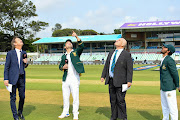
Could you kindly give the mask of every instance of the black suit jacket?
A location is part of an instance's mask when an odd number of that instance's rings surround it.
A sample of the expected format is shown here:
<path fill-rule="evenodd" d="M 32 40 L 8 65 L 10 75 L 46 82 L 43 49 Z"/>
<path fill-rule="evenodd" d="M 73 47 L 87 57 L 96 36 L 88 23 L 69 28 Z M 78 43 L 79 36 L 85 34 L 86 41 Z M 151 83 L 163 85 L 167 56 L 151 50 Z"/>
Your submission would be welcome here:
<path fill-rule="evenodd" d="M 132 55 L 128 52 L 124 50 L 123 50 L 120 55 L 116 62 L 115 66 L 114 71 L 113 83 L 115 87 L 122 87 L 122 84 L 127 84 L 127 82 L 132 82 L 133 70 L 133 62 L 131 56 Z M 106 84 L 104 85 L 109 84 L 109 72 L 110 60 L 114 52 L 114 50 L 112 51 L 110 51 L 107 58 L 102 74 L 101 78 L 105 78 L 106 79 L 105 83 Z"/>

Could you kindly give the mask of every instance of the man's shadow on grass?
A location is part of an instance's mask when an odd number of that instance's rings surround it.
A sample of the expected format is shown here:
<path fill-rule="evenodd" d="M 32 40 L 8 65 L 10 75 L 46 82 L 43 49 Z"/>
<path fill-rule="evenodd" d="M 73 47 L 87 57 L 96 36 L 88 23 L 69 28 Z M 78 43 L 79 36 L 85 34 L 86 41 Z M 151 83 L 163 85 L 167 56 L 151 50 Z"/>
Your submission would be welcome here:
<path fill-rule="evenodd" d="M 112 117 L 111 116 L 111 113 L 110 115 L 111 111 L 110 107 L 100 107 L 96 110 L 95 114 L 96 113 L 102 114 L 108 118 Z"/>
<path fill-rule="evenodd" d="M 71 103 L 69 107 L 69 112 L 72 113 L 73 107 L 73 105 Z M 61 108 L 63 112 L 63 104 L 61 107 Z M 79 111 L 81 111 L 82 110 L 79 106 Z"/>
<path fill-rule="evenodd" d="M 151 115 L 149 112 L 145 111 L 137 111 L 138 113 L 146 119 L 149 120 L 161 120 L 160 116 L 156 115 L 156 116 Z"/>
<path fill-rule="evenodd" d="M 23 115 L 26 116 L 30 115 L 32 112 L 33 111 L 37 108 L 36 107 L 32 105 L 26 105 L 25 107 L 24 105 L 24 110 Z"/>
<path fill-rule="evenodd" d="M 161 120 L 161 117 L 156 115 L 156 116 L 151 115 L 149 112 L 145 111 L 137 111 L 138 113 L 146 119 L 149 120 Z M 108 118 L 110 118 L 111 114 L 110 116 L 111 111 L 110 107 L 99 107 L 96 111 L 96 113 L 102 114 Z"/>

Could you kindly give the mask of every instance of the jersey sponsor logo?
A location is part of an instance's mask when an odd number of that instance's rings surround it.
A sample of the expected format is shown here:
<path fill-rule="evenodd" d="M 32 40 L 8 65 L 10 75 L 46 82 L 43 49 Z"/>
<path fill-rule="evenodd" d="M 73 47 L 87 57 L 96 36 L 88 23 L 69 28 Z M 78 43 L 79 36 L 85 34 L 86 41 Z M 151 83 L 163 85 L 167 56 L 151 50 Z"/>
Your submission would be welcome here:
<path fill-rule="evenodd" d="M 138 24 L 130 24 L 127 26 L 136 26 Z"/>

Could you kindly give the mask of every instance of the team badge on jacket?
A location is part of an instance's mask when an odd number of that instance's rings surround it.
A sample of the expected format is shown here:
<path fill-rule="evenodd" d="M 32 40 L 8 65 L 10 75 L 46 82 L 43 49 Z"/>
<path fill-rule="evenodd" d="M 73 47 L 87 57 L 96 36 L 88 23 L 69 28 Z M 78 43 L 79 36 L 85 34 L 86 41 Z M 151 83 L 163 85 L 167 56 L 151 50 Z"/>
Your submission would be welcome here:
<path fill-rule="evenodd" d="M 162 69 L 166 70 L 165 64 L 164 66 L 163 64 Z"/>
<path fill-rule="evenodd" d="M 73 55 L 76 56 L 77 56 L 76 52 L 73 52 Z"/>

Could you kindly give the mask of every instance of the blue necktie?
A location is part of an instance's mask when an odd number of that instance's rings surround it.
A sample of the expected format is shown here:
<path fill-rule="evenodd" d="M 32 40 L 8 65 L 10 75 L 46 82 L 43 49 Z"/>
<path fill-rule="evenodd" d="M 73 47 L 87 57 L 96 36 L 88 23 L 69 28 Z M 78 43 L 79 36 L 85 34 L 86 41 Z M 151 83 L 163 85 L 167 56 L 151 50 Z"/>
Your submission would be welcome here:
<path fill-rule="evenodd" d="M 23 60 L 22 55 L 22 51 L 20 51 L 20 69 L 19 70 L 21 75 L 24 74 L 23 65 L 23 63 L 22 58 Z"/>
<path fill-rule="evenodd" d="M 118 50 L 116 50 L 114 56 L 111 67 L 111 72 L 114 73 L 114 69 L 116 60 L 116 55 Z"/>

